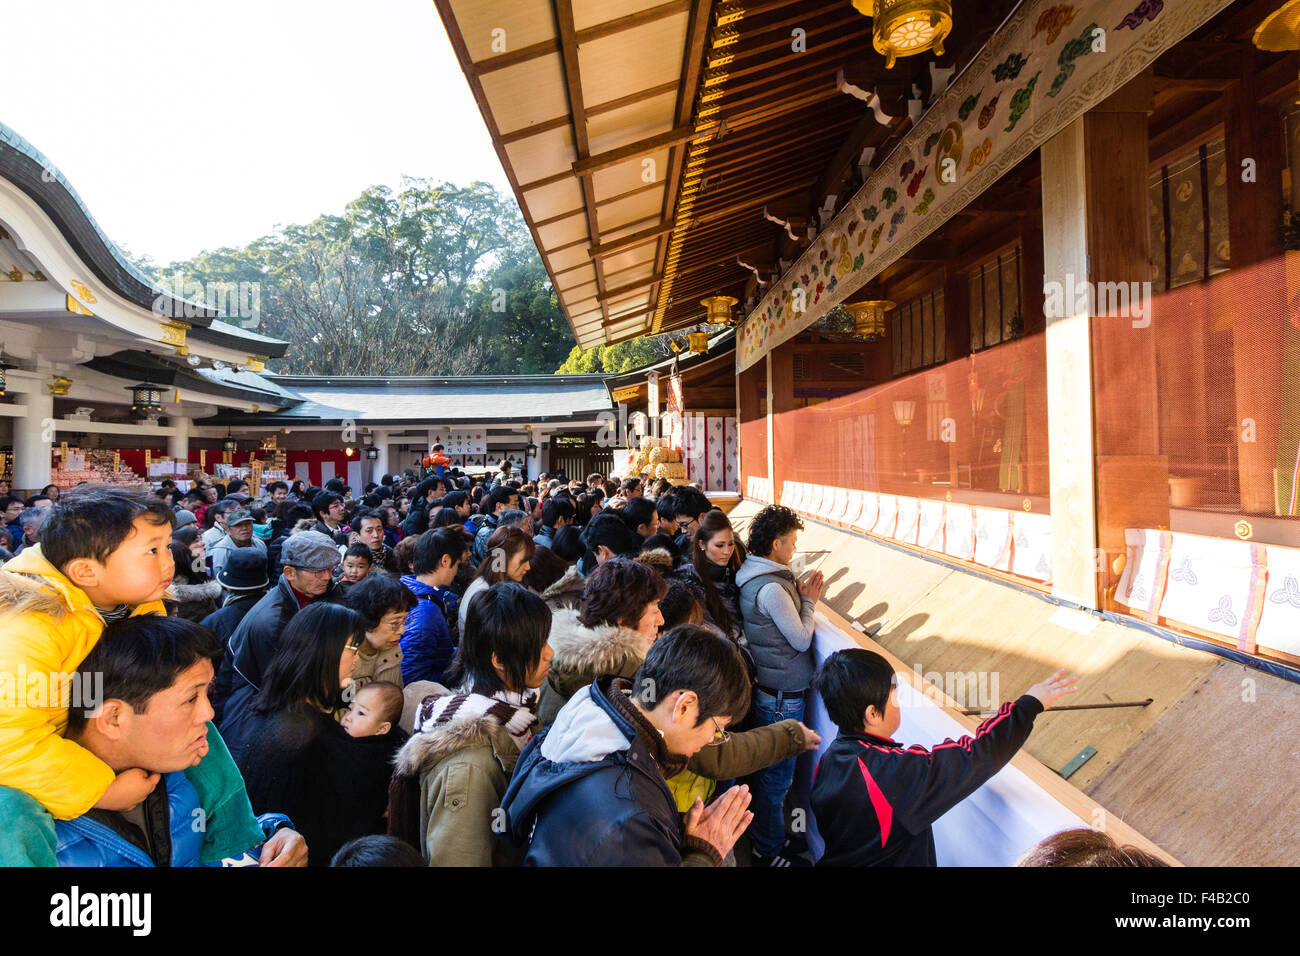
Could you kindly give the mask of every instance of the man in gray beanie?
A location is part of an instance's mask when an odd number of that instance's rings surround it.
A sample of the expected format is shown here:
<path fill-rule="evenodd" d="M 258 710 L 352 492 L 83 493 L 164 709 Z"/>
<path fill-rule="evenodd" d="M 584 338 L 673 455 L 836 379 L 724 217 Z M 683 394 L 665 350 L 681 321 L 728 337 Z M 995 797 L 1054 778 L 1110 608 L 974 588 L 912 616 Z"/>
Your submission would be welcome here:
<path fill-rule="evenodd" d="M 223 718 L 224 705 L 231 695 L 246 685 L 260 689 L 263 677 L 288 622 L 299 610 L 316 601 L 341 602 L 341 592 L 333 580 L 332 571 L 341 561 L 338 549 L 330 538 L 316 531 L 303 531 L 286 538 L 281 555 L 282 573 L 276 585 L 253 606 L 232 635 L 211 695 L 211 701 L 218 723 Z"/>

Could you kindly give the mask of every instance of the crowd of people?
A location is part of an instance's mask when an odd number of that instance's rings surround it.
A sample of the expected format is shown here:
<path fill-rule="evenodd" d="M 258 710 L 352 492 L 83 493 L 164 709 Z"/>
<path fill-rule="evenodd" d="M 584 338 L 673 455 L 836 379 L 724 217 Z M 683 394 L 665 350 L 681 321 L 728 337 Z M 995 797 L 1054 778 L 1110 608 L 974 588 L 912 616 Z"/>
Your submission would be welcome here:
<path fill-rule="evenodd" d="M 769 505 L 752 518 L 744 543 L 698 487 L 601 476 L 519 479 L 505 461 L 496 475 L 470 477 L 438 460 L 431 474 L 386 475 L 356 493 L 341 481 L 222 485 L 200 475 L 182 495 L 169 481 L 153 492 L 90 485 L 4 501 L 12 547 L 0 554 L 0 673 L 59 675 L 57 694 L 0 705 L 0 812 L 12 824 L 0 840 L 0 863 L 47 865 L 810 865 L 808 845 L 788 799 L 797 759 L 823 742 L 804 721 L 810 693 L 817 692 L 840 731 L 821 758 L 810 800 L 830 865 L 935 865 L 931 823 L 1004 766 L 1029 736 L 1035 716 L 1074 686 L 1062 671 L 1005 705 L 971 737 L 927 751 L 893 741 L 900 721 L 893 666 L 870 650 L 840 651 L 816 667 L 813 614 L 825 581 L 792 570 L 802 520 L 787 508 Z M 1068 832 L 1030 856 L 1054 865 L 1148 865 L 1159 861 L 1098 834 Z"/>

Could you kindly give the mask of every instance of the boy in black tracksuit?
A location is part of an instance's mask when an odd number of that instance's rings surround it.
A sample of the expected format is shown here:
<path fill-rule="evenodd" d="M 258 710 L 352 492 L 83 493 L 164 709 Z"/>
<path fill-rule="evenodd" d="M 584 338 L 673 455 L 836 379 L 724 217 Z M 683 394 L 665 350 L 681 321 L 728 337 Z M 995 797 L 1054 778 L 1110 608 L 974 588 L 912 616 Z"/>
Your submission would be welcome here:
<path fill-rule="evenodd" d="M 813 681 L 840 733 L 825 752 L 815 770 L 811 804 L 826 849 L 818 866 L 935 866 L 937 861 L 931 824 L 998 772 L 1027 740 L 1036 716 L 1063 694 L 1074 692 L 1075 678 L 1065 678 L 1063 670 L 1035 687 L 1014 703 L 1003 703 L 997 713 L 983 722 L 974 736 L 945 741 L 929 751 L 918 745 L 906 748 L 890 739 L 900 724 L 893 667 L 880 655 L 861 649 L 839 651 L 828 658 Z"/>

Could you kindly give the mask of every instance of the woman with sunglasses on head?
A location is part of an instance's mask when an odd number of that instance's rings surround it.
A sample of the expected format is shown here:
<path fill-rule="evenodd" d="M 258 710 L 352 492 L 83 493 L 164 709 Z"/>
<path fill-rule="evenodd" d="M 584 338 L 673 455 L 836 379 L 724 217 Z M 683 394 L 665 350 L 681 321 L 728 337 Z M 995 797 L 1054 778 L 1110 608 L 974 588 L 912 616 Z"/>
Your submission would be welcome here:
<path fill-rule="evenodd" d="M 297 612 L 287 625 L 258 691 L 246 684 L 227 703 L 219 729 L 243 775 L 254 812 L 278 811 L 287 814 L 309 845 L 309 865 L 325 866 L 343 844 L 356 837 L 383 832 L 391 760 L 406 737 L 397 727 L 377 736 L 351 737 L 334 718 L 334 713 L 351 698 L 351 675 L 359 652 L 366 640 L 366 621 L 352 609 L 331 603 L 317 603 Z"/>

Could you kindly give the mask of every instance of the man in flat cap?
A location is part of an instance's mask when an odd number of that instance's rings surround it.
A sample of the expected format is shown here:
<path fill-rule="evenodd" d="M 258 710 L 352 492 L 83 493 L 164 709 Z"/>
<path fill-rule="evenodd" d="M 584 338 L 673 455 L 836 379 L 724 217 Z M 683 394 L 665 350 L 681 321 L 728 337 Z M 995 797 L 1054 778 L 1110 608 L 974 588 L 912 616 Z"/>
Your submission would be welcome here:
<path fill-rule="evenodd" d="M 318 532 L 309 530 L 296 533 L 286 539 L 281 555 L 282 571 L 278 582 L 247 614 L 232 635 L 211 695 L 218 723 L 222 718 L 224 705 L 234 691 L 248 683 L 260 689 L 263 676 L 278 645 L 285 626 L 297 611 L 316 601 L 340 602 L 341 593 L 332 576 L 333 569 L 342 561 L 337 546 L 330 538 Z"/>

